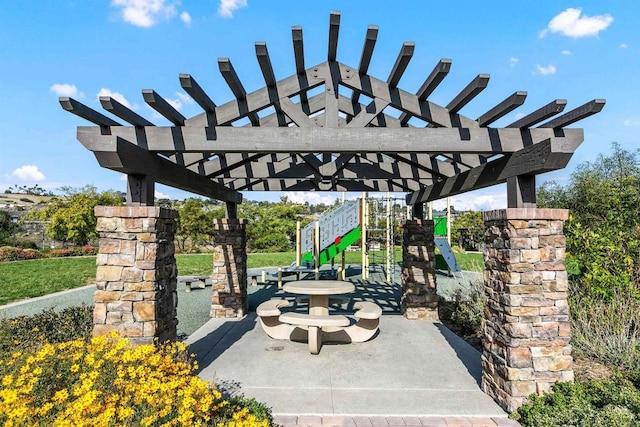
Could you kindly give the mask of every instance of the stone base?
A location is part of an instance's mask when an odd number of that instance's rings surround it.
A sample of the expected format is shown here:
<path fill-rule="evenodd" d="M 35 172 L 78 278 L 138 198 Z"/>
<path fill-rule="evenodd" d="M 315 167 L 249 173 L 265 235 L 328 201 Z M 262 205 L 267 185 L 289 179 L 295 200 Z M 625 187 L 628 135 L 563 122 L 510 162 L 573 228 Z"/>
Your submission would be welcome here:
<path fill-rule="evenodd" d="M 507 209 L 483 213 L 486 228 L 485 237 L 485 294 L 487 298 L 483 335 L 482 365 L 483 369 L 482 389 L 507 411 L 511 412 L 521 406 L 530 394 L 548 392 L 554 383 L 573 380 L 573 362 L 571 351 L 567 296 L 568 280 L 564 265 L 565 257 L 565 239 L 563 233 L 563 222 L 568 216 L 568 211 L 547 209 Z"/>
<path fill-rule="evenodd" d="M 136 345 L 177 339 L 177 273 L 173 239 L 176 227 L 175 220 L 177 213 L 171 210 L 150 206 L 131 206 L 113 207 L 97 206 L 95 210 L 97 221 L 96 229 L 100 235 L 96 277 L 96 291 L 94 295 L 94 336 L 106 334 L 115 331 Z"/>
<path fill-rule="evenodd" d="M 407 220 L 403 227 L 403 255 L 401 311 L 407 319 L 438 320 L 438 299 L 436 291 L 435 264 L 435 248 L 433 230 L 433 220 Z"/>
<path fill-rule="evenodd" d="M 243 317 L 248 311 L 246 253 L 246 238 L 245 229 L 247 221 L 243 219 L 215 219 L 214 224 L 214 237 L 216 244 L 213 251 L 212 294 L 212 303 L 209 316 L 213 318 L 230 317 Z"/>

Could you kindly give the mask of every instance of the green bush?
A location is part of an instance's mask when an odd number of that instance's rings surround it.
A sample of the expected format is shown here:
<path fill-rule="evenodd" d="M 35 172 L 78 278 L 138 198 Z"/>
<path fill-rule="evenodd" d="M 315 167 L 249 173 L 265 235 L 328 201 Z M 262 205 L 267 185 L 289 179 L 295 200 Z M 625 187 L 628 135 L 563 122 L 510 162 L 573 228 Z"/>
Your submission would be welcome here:
<path fill-rule="evenodd" d="M 525 427 L 581 426 L 588 427 L 614 427 L 637 426 L 640 421 L 640 391 L 633 382 L 618 373 L 611 378 L 571 383 L 559 383 L 553 386 L 552 391 L 542 396 L 531 395 L 528 403 L 524 405 L 511 416 Z"/>
<path fill-rule="evenodd" d="M 15 351 L 37 348 L 46 343 L 55 344 L 79 338 L 87 338 L 91 336 L 93 320 L 93 307 L 84 305 L 64 309 L 58 312 L 50 308 L 32 316 L 21 316 L 13 318 L 6 318 L 0 319 L 0 358 Z"/>
<path fill-rule="evenodd" d="M 611 298 L 595 293 L 583 290 L 574 284 L 569 291 L 569 301 L 571 318 L 572 344 L 576 351 L 584 355 L 598 359 L 604 363 L 623 368 L 640 369 L 640 301 L 636 290 L 628 288 L 613 290 Z"/>

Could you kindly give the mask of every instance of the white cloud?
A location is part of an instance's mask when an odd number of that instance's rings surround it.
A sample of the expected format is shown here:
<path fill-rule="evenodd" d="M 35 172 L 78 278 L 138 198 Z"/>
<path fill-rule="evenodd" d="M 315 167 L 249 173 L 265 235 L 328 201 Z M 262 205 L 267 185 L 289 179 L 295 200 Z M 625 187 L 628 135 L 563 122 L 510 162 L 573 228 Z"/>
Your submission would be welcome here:
<path fill-rule="evenodd" d="M 623 44 L 620 44 L 619 48 L 624 49 L 628 48 L 628 45 L 625 43 L 621 43 Z"/>
<path fill-rule="evenodd" d="M 590 17 L 582 14 L 582 10 L 577 8 L 568 8 L 553 18 L 548 24 L 546 29 L 540 32 L 539 37 L 543 38 L 549 33 L 558 33 L 570 37 L 577 38 L 593 36 L 597 36 L 599 32 L 605 30 L 615 19 L 609 14 L 600 15 Z"/>
<path fill-rule="evenodd" d="M 513 67 L 519 62 L 519 58 L 515 57 L 511 57 L 509 60 L 510 66 Z"/>
<path fill-rule="evenodd" d="M 29 182 L 41 181 L 45 180 L 45 175 L 40 171 L 36 165 L 25 165 L 15 169 L 12 173 L 12 175 L 22 181 Z"/>
<path fill-rule="evenodd" d="M 556 71 L 556 67 L 552 64 L 550 64 L 546 67 L 545 67 L 538 64 L 536 66 L 537 71 L 534 71 L 534 74 L 546 75 L 550 75 L 555 73 Z"/>
<path fill-rule="evenodd" d="M 190 27 L 192 22 L 192 19 L 189 13 L 185 11 L 180 14 L 180 20 L 186 25 L 184 26 Z"/>
<path fill-rule="evenodd" d="M 519 112 L 515 114 L 515 119 L 519 119 L 525 116 L 525 114 L 521 112 Z"/>
<path fill-rule="evenodd" d="M 188 95 L 184 93 L 180 92 L 176 92 L 177 98 L 173 99 L 169 99 L 169 98 L 166 99 L 168 103 L 176 109 L 176 110 L 181 111 L 185 104 L 186 105 L 190 105 L 194 102 L 192 98 Z"/>
<path fill-rule="evenodd" d="M 124 95 L 118 92 L 111 91 L 110 89 L 106 88 L 101 88 L 97 96 L 98 99 L 103 96 L 109 96 L 128 108 L 133 109 L 137 108 L 137 106 L 132 106 L 124 96 Z"/>
<path fill-rule="evenodd" d="M 155 190 L 154 195 L 155 198 L 158 199 L 170 199 L 170 196 L 163 193 L 157 190 Z"/>
<path fill-rule="evenodd" d="M 573 53 L 569 50 L 563 50 L 562 49 L 561 54 L 566 55 L 570 55 Z"/>
<path fill-rule="evenodd" d="M 238 9 L 243 7 L 247 7 L 247 0 L 220 0 L 220 4 L 218 10 L 218 14 L 226 18 L 232 18 L 234 11 Z"/>
<path fill-rule="evenodd" d="M 72 84 L 60 84 L 56 83 L 51 86 L 50 90 L 59 96 L 68 97 L 74 97 L 81 98 L 85 95 L 78 90 L 76 86 Z"/>
<path fill-rule="evenodd" d="M 284 196 L 286 196 L 290 202 L 303 204 L 307 202 L 311 205 L 316 205 L 322 203 L 326 205 L 333 205 L 337 197 L 327 194 L 323 194 L 319 192 L 297 192 L 288 191 L 284 192 Z"/>
<path fill-rule="evenodd" d="M 176 5 L 177 1 L 169 0 L 111 0 L 111 6 L 121 9 L 121 18 L 126 22 L 136 26 L 147 28 L 156 24 L 161 20 L 168 20 L 172 18 L 177 14 Z"/>
<path fill-rule="evenodd" d="M 503 191 L 495 189 L 487 190 L 479 190 L 454 196 L 452 196 L 451 204 L 456 211 L 488 211 L 498 209 L 503 209 L 507 207 L 507 201 L 506 186 Z M 446 199 L 442 199 L 437 201 L 433 202 L 433 209 L 438 210 L 444 210 L 446 207 Z"/>

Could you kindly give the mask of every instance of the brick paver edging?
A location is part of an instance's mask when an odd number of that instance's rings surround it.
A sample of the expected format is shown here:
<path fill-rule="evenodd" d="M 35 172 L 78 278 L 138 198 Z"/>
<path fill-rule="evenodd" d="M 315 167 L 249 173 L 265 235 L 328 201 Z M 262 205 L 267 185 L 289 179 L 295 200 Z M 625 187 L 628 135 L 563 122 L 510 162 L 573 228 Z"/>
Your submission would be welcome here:
<path fill-rule="evenodd" d="M 324 416 L 302 415 L 274 415 L 274 423 L 283 427 L 297 427 L 304 426 L 315 427 L 319 426 L 362 427 L 388 426 L 421 427 L 518 427 L 521 425 L 513 420 L 503 417 L 430 417 L 408 416 L 392 416 L 388 417 L 378 416 L 371 417 L 363 416 Z"/>

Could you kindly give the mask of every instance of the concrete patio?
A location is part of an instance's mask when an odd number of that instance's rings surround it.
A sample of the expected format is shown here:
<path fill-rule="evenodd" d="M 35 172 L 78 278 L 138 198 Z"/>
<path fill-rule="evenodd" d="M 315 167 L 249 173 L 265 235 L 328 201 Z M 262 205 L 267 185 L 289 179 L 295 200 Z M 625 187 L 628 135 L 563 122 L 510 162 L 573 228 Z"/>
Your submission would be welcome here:
<path fill-rule="evenodd" d="M 186 339 L 200 364 L 200 378 L 217 384 L 228 393 L 243 393 L 271 406 L 278 422 L 284 425 L 460 425 L 476 426 L 516 425 L 498 405 L 480 389 L 481 366 L 479 352 L 438 322 L 405 319 L 399 312 L 397 286 L 374 281 L 364 285 L 355 279 L 357 291 L 354 297 L 376 302 L 383 308 L 379 334 L 370 342 L 349 344 L 325 344 L 319 355 L 311 355 L 305 343 L 271 339 L 262 330 L 253 311 L 242 319 L 212 319 Z M 250 290 L 250 306 L 254 309 L 258 301 L 270 298 L 292 298 L 274 286 L 252 286 Z M 337 306 L 335 312 L 349 312 L 349 306 Z M 439 285 L 448 278 L 438 277 Z M 294 305 L 293 310 L 305 310 Z"/>

